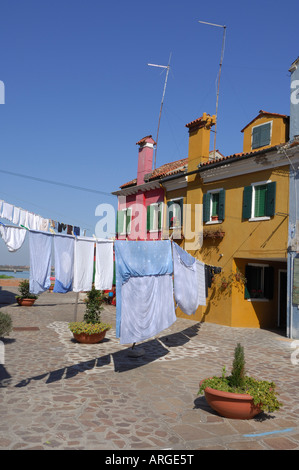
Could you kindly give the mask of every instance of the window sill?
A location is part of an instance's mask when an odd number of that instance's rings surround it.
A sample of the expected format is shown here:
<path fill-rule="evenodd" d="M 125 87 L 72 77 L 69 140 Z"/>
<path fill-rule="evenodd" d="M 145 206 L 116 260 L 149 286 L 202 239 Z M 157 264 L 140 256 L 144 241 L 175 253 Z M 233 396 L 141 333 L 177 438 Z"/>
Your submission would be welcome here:
<path fill-rule="evenodd" d="M 220 224 L 224 221 L 222 220 L 217 220 L 213 221 L 208 221 L 204 223 L 207 225 L 209 225 Z"/>
<path fill-rule="evenodd" d="M 268 216 L 264 216 L 260 217 L 253 217 L 247 220 L 250 222 L 256 222 L 269 220 L 272 219 Z"/>
<path fill-rule="evenodd" d="M 265 298 L 250 298 L 246 300 L 249 302 L 254 302 L 252 301 L 263 302 L 269 302 L 269 299 Z"/>

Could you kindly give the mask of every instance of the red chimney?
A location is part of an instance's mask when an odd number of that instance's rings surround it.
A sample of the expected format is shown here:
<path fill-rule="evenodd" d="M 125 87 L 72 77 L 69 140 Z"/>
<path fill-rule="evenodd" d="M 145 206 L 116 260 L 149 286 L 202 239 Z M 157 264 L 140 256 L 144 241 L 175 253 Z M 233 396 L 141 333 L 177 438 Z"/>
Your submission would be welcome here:
<path fill-rule="evenodd" d="M 136 143 L 136 145 L 139 145 L 138 163 L 137 176 L 137 185 L 143 184 L 145 175 L 152 172 L 153 158 L 153 153 L 154 149 L 155 141 L 153 140 L 151 135 L 145 137 Z"/>

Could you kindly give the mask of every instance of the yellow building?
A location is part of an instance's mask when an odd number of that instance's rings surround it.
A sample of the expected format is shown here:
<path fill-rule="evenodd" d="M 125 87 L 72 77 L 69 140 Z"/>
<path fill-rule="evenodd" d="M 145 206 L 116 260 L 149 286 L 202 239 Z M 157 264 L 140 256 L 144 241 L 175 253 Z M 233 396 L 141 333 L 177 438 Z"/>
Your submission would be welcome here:
<path fill-rule="evenodd" d="M 237 327 L 272 328 L 286 328 L 287 247 L 288 243 L 289 183 L 289 158 L 285 155 L 282 144 L 288 141 L 288 116 L 260 111 L 259 115 L 242 129 L 244 137 L 243 153 L 223 157 L 219 154 L 215 155 L 209 151 L 210 139 L 210 130 L 215 122 L 215 118 L 206 114 L 186 125 L 189 131 L 188 168 L 185 173 L 163 180 L 162 183 L 166 191 L 166 201 L 167 205 L 180 198 L 185 203 L 182 216 L 183 236 L 172 237 L 184 248 L 207 265 L 211 267 L 221 268 L 221 273 L 213 275 L 212 268 L 208 271 L 212 275 L 206 307 L 199 307 L 192 319 Z M 201 239 L 197 223 L 199 206 L 202 207 Z M 191 317 L 177 309 L 177 315 L 187 318 Z M 190 233 L 194 238 L 195 243 L 190 243 Z"/>

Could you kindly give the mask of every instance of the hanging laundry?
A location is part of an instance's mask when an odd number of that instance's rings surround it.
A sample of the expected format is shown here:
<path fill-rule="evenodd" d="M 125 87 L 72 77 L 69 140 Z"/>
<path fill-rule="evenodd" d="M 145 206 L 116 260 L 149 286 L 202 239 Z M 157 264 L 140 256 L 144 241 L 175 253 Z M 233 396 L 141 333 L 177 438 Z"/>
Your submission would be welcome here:
<path fill-rule="evenodd" d="M 58 223 L 58 232 L 60 233 L 66 229 L 66 224 L 60 223 Z"/>
<path fill-rule="evenodd" d="M 47 219 L 40 217 L 39 230 L 44 231 L 48 231 L 49 225 L 49 219 Z"/>
<path fill-rule="evenodd" d="M 60 293 L 64 293 L 68 292 L 72 290 L 74 267 L 74 247 L 75 239 L 66 235 L 60 235 L 56 234 L 54 237 L 54 249 L 55 271 L 55 282 L 53 292 Z"/>
<path fill-rule="evenodd" d="M 19 225 L 26 226 L 24 227 L 28 228 L 28 212 L 22 209 L 20 209 L 20 212 Z"/>
<path fill-rule="evenodd" d="M 73 226 L 71 225 L 67 225 L 67 234 L 71 235 L 73 231 Z"/>
<path fill-rule="evenodd" d="M 52 238 L 52 235 L 45 232 L 33 231 L 29 231 L 29 240 L 30 262 L 30 274 L 29 281 L 31 293 L 37 295 L 49 289 L 51 283 L 50 279 L 51 271 Z"/>
<path fill-rule="evenodd" d="M 195 313 L 199 305 L 206 305 L 205 288 L 205 277 L 204 264 L 193 257 L 173 241 L 173 252 L 174 274 L 174 295 L 176 303 L 185 314 L 190 315 Z"/>
<path fill-rule="evenodd" d="M 74 262 L 74 269 L 73 292 L 82 292 L 90 291 L 92 288 L 93 275 L 94 261 L 94 251 L 95 239 L 79 237 L 75 239 Z"/>
<path fill-rule="evenodd" d="M 75 236 L 80 236 L 80 228 L 76 226 L 74 226 L 73 232 Z"/>
<path fill-rule="evenodd" d="M 1 211 L 0 218 L 3 218 L 8 220 L 11 221 L 13 220 L 13 205 L 8 203 L 4 201 L 3 200 Z"/>
<path fill-rule="evenodd" d="M 26 235 L 27 230 L 22 228 L 16 227 L 7 227 L 3 225 L 0 225 L 0 234 L 2 237 L 7 247 L 10 252 L 14 252 L 21 248 L 24 242 Z"/>
<path fill-rule="evenodd" d="M 113 281 L 113 269 L 114 271 L 113 262 L 113 241 L 108 240 L 104 240 L 96 239 L 96 260 L 95 283 L 95 289 L 100 290 L 111 290 Z"/>
<path fill-rule="evenodd" d="M 13 216 L 12 222 L 17 225 L 19 225 L 20 215 L 20 208 L 16 207 L 14 207 Z"/>
<path fill-rule="evenodd" d="M 132 343 L 148 339 L 171 325 L 176 319 L 174 307 L 172 278 L 173 266 L 171 244 L 170 240 L 152 241 L 118 241 L 115 244 L 116 295 L 116 336 L 120 338 L 120 344 Z"/>

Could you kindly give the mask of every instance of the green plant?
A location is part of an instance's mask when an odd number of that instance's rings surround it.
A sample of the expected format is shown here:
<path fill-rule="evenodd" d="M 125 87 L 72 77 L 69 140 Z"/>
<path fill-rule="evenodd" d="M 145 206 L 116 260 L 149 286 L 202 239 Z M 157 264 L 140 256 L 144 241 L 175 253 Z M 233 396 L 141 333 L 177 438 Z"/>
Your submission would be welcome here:
<path fill-rule="evenodd" d="M 19 288 L 18 288 L 20 295 L 15 297 L 18 299 L 37 299 L 38 297 L 39 296 L 30 293 L 30 289 L 29 280 L 24 280 L 19 283 Z"/>
<path fill-rule="evenodd" d="M 10 316 L 10 315 L 0 312 L 0 337 L 7 335 L 12 331 L 12 320 Z"/>
<path fill-rule="evenodd" d="M 101 312 L 103 308 L 103 302 L 104 298 L 101 291 L 97 290 L 93 286 L 91 290 L 87 294 L 86 301 L 85 299 L 86 308 L 84 316 L 83 321 L 79 322 L 73 322 L 69 323 L 69 328 L 73 333 L 77 334 L 84 333 L 88 335 L 98 333 L 111 328 L 111 325 L 106 323 L 101 322 Z"/>
<path fill-rule="evenodd" d="M 200 388 L 198 394 L 202 394 L 207 387 L 221 391 L 234 393 L 247 394 L 253 398 L 254 405 L 259 406 L 262 411 L 273 412 L 281 408 L 282 404 L 277 397 L 276 387 L 275 383 L 263 380 L 257 380 L 252 377 L 245 375 L 245 365 L 244 350 L 242 346 L 238 343 L 235 349 L 233 366 L 230 376 L 225 376 L 225 368 L 222 369 L 222 376 L 220 377 L 214 376 L 201 382 Z"/>

